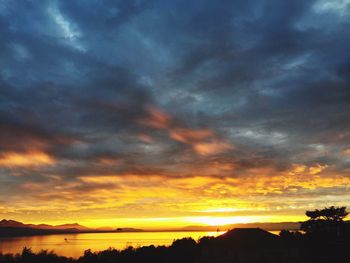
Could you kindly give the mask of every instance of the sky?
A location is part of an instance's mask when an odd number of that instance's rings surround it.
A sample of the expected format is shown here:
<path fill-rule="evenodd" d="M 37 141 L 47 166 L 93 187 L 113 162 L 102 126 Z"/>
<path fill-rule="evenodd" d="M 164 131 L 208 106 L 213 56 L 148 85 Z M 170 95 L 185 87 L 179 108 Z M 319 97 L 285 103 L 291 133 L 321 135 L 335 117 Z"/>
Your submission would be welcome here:
<path fill-rule="evenodd" d="M 270 222 L 303 220 L 305 211 L 332 205 L 343 206 L 350 202 L 350 0 L 289 1 L 271 0 L 214 1 L 202 0 L 58 1 L 0 0 L 0 218 L 12 219 L 28 223 L 59 223 L 77 222 L 93 227 L 105 226 L 154 228 L 194 225 L 216 225 L 240 222 Z"/>

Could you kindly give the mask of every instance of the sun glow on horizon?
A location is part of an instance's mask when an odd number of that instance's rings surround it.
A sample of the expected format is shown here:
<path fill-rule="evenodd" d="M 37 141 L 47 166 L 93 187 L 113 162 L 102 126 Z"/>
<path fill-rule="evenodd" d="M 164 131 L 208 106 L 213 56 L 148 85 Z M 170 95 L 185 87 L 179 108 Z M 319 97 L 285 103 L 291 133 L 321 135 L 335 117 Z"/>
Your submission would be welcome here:
<path fill-rule="evenodd" d="M 190 217 L 179 217 L 145 218 L 126 218 L 107 220 L 100 220 L 82 221 L 83 225 L 91 227 L 99 227 L 103 226 L 114 227 L 130 227 L 141 228 L 150 230 L 179 228 L 191 226 L 223 226 L 233 224 L 264 222 L 265 216 L 192 216 Z"/>
<path fill-rule="evenodd" d="M 114 218 L 92 218 L 85 217 L 78 220 L 70 218 L 66 218 L 65 220 L 45 220 L 41 219 L 40 221 L 34 220 L 24 220 L 21 218 L 10 218 L 26 224 L 44 224 L 57 225 L 77 223 L 83 226 L 94 229 L 109 228 L 107 229 L 128 228 L 132 228 L 141 229 L 147 231 L 160 231 L 190 229 L 187 227 L 216 227 L 223 230 L 226 227 L 234 228 L 236 224 L 249 224 L 270 223 L 299 222 L 305 220 L 305 216 L 303 215 L 294 216 L 288 215 L 264 215 L 226 215 L 228 216 L 220 215 L 194 216 L 172 217 L 136 217 Z"/>
<path fill-rule="evenodd" d="M 245 223 L 250 223 L 254 222 L 259 221 L 258 218 L 260 217 L 254 217 L 238 216 L 220 217 L 216 217 L 207 216 L 203 217 L 199 217 L 195 219 L 194 218 L 195 223 L 204 224 L 204 225 L 213 226 L 220 226 L 232 224 Z"/>

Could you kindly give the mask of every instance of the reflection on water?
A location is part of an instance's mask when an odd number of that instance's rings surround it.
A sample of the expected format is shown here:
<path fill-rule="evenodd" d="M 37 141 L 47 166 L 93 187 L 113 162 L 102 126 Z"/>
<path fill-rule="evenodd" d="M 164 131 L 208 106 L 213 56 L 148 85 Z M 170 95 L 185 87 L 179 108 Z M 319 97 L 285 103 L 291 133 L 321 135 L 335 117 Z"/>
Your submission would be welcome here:
<path fill-rule="evenodd" d="M 0 238 L 0 253 L 20 253 L 25 246 L 31 248 L 35 252 L 42 250 L 51 250 L 60 255 L 77 258 L 82 255 L 85 250 L 90 249 L 93 251 L 97 251 L 104 250 L 110 247 L 118 249 L 123 249 L 129 246 L 138 247 L 138 246 L 159 245 L 170 245 L 174 239 L 179 239 L 185 237 L 191 237 L 196 240 L 204 236 L 214 236 L 224 233 L 222 232 L 140 232 L 134 233 L 93 233 L 75 234 L 36 236 L 26 237 L 4 238 Z"/>

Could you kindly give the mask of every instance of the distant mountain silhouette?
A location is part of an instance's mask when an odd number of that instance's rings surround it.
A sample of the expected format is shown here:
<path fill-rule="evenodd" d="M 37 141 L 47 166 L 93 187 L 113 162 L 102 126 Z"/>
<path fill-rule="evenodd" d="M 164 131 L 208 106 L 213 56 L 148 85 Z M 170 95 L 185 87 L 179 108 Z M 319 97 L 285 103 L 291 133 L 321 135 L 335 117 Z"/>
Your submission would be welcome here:
<path fill-rule="evenodd" d="M 118 228 L 114 231 L 121 232 L 142 232 L 145 230 L 140 229 L 130 228 Z"/>
<path fill-rule="evenodd" d="M 41 235 L 68 233 L 95 233 L 118 232 L 139 232 L 144 230 L 139 229 L 129 228 L 117 228 L 119 229 L 112 228 L 92 229 L 81 225 L 77 223 L 69 224 L 55 225 L 41 224 L 35 225 L 37 224 L 26 224 L 13 220 L 8 220 L 4 219 L 0 221 L 0 237 L 24 236 Z"/>
<path fill-rule="evenodd" d="M 65 224 L 53 226 L 53 229 L 70 229 L 72 228 L 80 230 L 90 230 L 92 229 L 81 225 L 77 223 L 72 223 L 74 224 Z"/>
<path fill-rule="evenodd" d="M 0 227 L 28 227 L 28 226 L 20 222 L 12 220 L 6 220 L 4 219 L 0 221 Z"/>
<path fill-rule="evenodd" d="M 226 225 L 210 226 L 187 226 L 183 228 L 179 229 L 185 231 L 217 231 L 218 229 L 222 231 L 226 231 L 230 229 L 239 228 L 259 228 L 264 229 L 270 231 L 279 231 L 283 229 L 293 230 L 297 230 L 301 227 L 299 222 L 266 222 L 264 223 L 248 223 L 230 224 Z"/>
<path fill-rule="evenodd" d="M 33 224 L 24 224 L 24 223 L 13 220 L 6 220 L 4 219 L 0 221 L 0 227 L 9 227 L 28 228 L 42 229 L 61 230 L 71 229 L 82 230 L 92 230 L 92 229 L 81 225 L 77 223 L 69 224 L 56 225 L 40 224 L 37 225 Z"/>

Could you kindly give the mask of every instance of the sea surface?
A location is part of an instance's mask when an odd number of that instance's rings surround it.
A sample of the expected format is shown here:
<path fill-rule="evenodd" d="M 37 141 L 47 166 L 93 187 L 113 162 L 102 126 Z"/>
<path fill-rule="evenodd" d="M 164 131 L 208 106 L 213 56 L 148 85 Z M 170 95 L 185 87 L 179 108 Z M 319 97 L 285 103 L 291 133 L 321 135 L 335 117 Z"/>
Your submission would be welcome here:
<path fill-rule="evenodd" d="M 221 234 L 224 232 L 200 232 L 137 232 L 99 233 L 64 234 L 38 236 L 22 237 L 0 238 L 0 253 L 5 254 L 9 253 L 13 254 L 20 253 L 24 247 L 31 248 L 33 252 L 38 252 L 41 250 L 46 250 L 53 251 L 59 255 L 76 258 L 82 256 L 85 250 L 90 249 L 93 251 L 99 251 L 107 249 L 111 247 L 118 249 L 124 249 L 130 246 L 136 247 L 153 245 L 157 246 L 162 245 L 169 245 L 176 239 L 180 239 L 186 237 L 191 237 L 196 240 L 204 236 L 216 236 Z"/>

